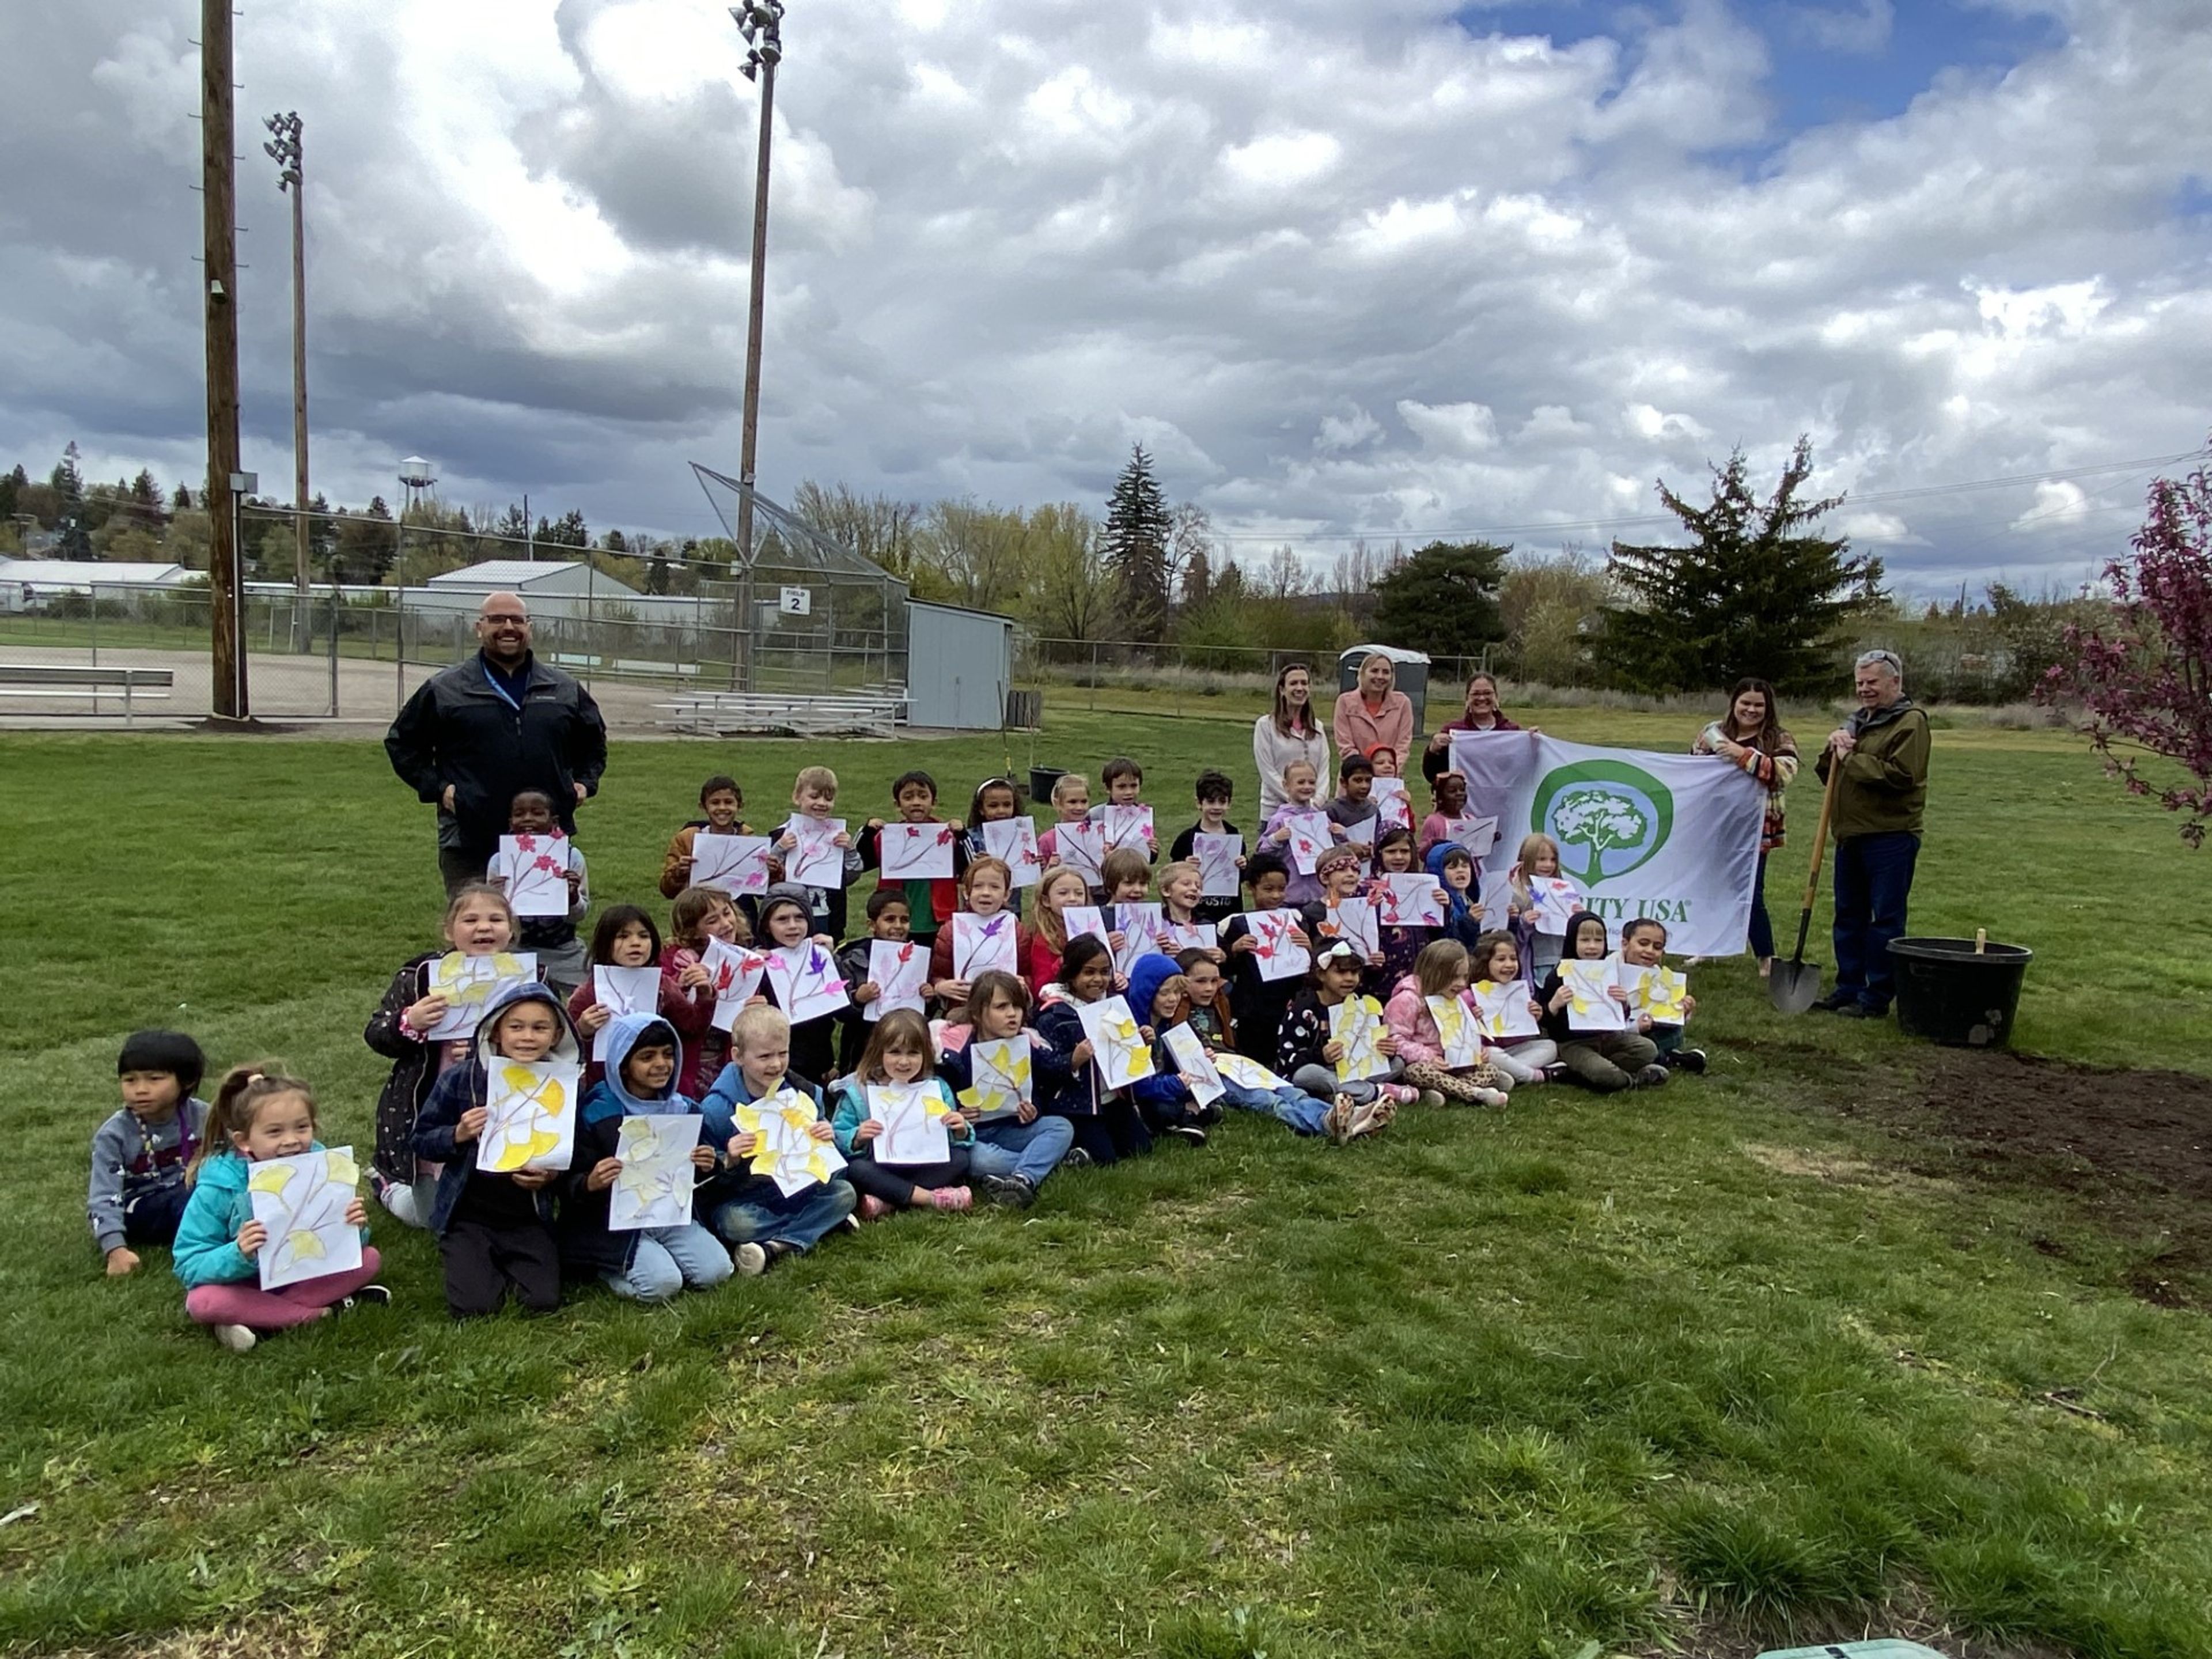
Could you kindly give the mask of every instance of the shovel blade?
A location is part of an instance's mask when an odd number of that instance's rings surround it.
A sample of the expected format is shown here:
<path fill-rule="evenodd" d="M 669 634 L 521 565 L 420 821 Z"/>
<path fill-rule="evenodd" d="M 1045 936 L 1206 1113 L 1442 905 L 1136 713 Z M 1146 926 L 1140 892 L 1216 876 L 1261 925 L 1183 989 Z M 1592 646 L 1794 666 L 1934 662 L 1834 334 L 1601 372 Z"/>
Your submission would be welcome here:
<path fill-rule="evenodd" d="M 1818 963 L 1777 957 L 1771 964 L 1767 981 L 1769 999 L 1776 1009 L 1786 1014 L 1800 1014 L 1808 1011 L 1820 995 L 1820 969 Z"/>

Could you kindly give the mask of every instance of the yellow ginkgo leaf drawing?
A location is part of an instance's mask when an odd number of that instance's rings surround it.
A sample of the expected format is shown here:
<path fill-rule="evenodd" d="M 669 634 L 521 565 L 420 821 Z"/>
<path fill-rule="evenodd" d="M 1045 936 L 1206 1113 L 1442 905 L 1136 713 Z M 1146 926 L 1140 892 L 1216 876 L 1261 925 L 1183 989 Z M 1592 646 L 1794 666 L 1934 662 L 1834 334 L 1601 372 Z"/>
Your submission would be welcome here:
<path fill-rule="evenodd" d="M 1686 975 L 1660 967 L 1651 970 L 1642 988 L 1641 1007 L 1656 1023 L 1678 1024 L 1686 1022 Z"/>
<path fill-rule="evenodd" d="M 478 1169 L 497 1173 L 511 1173 L 528 1166 L 556 1159 L 571 1140 L 573 1121 L 572 1067 L 553 1072 L 510 1062 L 497 1068 L 477 1163 Z"/>
<path fill-rule="evenodd" d="M 299 1155 L 256 1161 L 250 1173 L 247 1186 L 252 1216 L 267 1231 L 267 1242 L 257 1254 L 256 1265 L 263 1289 L 269 1290 L 358 1266 L 362 1260 L 359 1229 L 345 1218 L 356 1196 L 357 1170 L 349 1148 L 314 1149 Z"/>
<path fill-rule="evenodd" d="M 359 1182 L 358 1165 L 348 1148 L 325 1151 L 325 1160 L 327 1178 L 334 1183 L 349 1187 L 357 1186 Z"/>
<path fill-rule="evenodd" d="M 290 1164 L 276 1161 L 265 1160 L 256 1164 L 249 1176 L 249 1191 L 281 1195 L 295 1177 L 295 1170 Z"/>
<path fill-rule="evenodd" d="M 322 1239 L 311 1229 L 295 1229 L 286 1237 L 285 1245 L 291 1252 L 294 1259 L 320 1261 L 326 1257 L 327 1251 Z"/>

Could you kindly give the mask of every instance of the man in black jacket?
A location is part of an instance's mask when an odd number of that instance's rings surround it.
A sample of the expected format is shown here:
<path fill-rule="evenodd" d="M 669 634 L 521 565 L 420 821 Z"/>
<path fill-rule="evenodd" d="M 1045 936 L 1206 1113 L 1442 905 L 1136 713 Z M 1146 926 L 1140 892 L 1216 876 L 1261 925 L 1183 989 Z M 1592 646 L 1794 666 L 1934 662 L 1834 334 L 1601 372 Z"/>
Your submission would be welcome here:
<path fill-rule="evenodd" d="M 437 804 L 440 867 L 448 892 L 483 876 L 507 826 L 512 798 L 524 790 L 542 790 L 553 800 L 564 830 L 574 833 L 574 807 L 596 791 L 607 759 L 604 719 L 590 694 L 573 676 L 534 660 L 528 607 L 515 592 L 495 592 L 483 599 L 475 628 L 479 653 L 426 681 L 405 703 L 387 733 L 385 747 L 394 770 L 425 803 Z"/>

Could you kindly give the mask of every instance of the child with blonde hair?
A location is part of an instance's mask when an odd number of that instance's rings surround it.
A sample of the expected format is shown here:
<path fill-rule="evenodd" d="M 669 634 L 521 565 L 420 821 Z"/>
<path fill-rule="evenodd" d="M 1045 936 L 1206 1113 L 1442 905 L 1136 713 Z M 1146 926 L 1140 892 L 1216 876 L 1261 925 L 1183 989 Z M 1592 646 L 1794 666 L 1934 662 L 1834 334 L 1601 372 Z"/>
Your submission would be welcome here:
<path fill-rule="evenodd" d="M 1443 1051 L 1443 1038 L 1428 1000 L 1434 998 L 1463 1004 L 1470 981 L 1468 953 L 1455 941 L 1437 939 L 1420 949 L 1411 971 L 1398 981 L 1385 1008 L 1384 1019 L 1397 1040 L 1399 1055 L 1405 1062 L 1405 1082 L 1443 1102 L 1456 1102 L 1501 1107 L 1506 1104 L 1511 1077 L 1484 1060 L 1456 1068 L 1448 1064 Z"/>
<path fill-rule="evenodd" d="M 1522 839 L 1508 873 L 1508 927 L 1522 946 L 1531 984 L 1539 984 L 1557 965 L 1564 952 L 1564 935 L 1539 930 L 1535 902 L 1530 885 L 1532 878 L 1555 879 L 1561 874 L 1559 843 L 1547 835 L 1534 832 Z M 1580 911 L 1583 900 L 1579 894 L 1571 896 L 1570 909 Z"/>
<path fill-rule="evenodd" d="M 754 1277 L 790 1255 L 805 1253 L 854 1214 L 858 1195 L 847 1180 L 832 1176 L 786 1194 L 772 1176 L 752 1172 L 749 1162 L 758 1151 L 758 1136 L 737 1129 L 736 1108 L 760 1101 L 788 1086 L 812 1106 L 817 1115 L 810 1132 L 817 1141 L 835 1141 L 834 1127 L 822 1114 L 822 1092 L 811 1083 L 790 1073 L 792 1024 L 781 1009 L 750 1006 L 738 1015 L 731 1036 L 731 1059 L 701 1104 L 709 1137 L 724 1151 L 725 1171 L 696 1195 L 695 1213 L 731 1249 L 738 1273 Z"/>

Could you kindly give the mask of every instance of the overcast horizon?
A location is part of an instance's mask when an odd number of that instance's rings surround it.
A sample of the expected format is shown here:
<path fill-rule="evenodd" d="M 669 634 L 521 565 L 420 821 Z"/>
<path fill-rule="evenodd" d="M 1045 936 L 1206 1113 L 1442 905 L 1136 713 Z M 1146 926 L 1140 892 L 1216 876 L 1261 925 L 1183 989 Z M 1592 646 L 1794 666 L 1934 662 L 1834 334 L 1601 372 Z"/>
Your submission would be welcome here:
<path fill-rule="evenodd" d="M 798 483 L 1097 511 L 1131 445 L 1152 451 L 1170 499 L 1202 505 L 1241 559 L 1288 541 L 1322 573 L 1354 534 L 1376 544 L 1494 533 L 1528 550 L 1601 549 L 1620 521 L 1659 512 L 1655 480 L 1703 500 L 1708 467 L 1741 444 L 1763 495 L 1800 431 L 1812 436 L 1821 491 L 1853 499 L 1829 521 L 1886 561 L 1893 588 L 2071 587 L 2124 548 L 2141 517 L 2153 460 L 2198 450 L 2212 425 L 2212 9 L 2201 3 L 1479 4 L 1205 0 L 1174 9 L 1071 0 L 792 0 L 778 83 L 760 486 L 787 501 Z M 687 463 L 736 473 L 757 94 L 722 5 L 690 0 L 307 0 L 237 19 L 245 463 L 290 494 L 288 215 L 260 118 L 297 109 L 305 125 L 315 486 L 336 501 L 393 499 L 403 455 L 430 457 L 448 502 L 583 512 L 594 532 L 717 532 Z M 0 35 L 19 71 L 1 108 L 0 461 L 44 475 L 73 440 L 89 479 L 150 467 L 196 487 L 204 460 L 197 106 L 198 8 L 187 0 L 86 0 L 10 8 Z M 1664 519 L 1619 529 L 1628 540 L 1666 539 Z"/>

